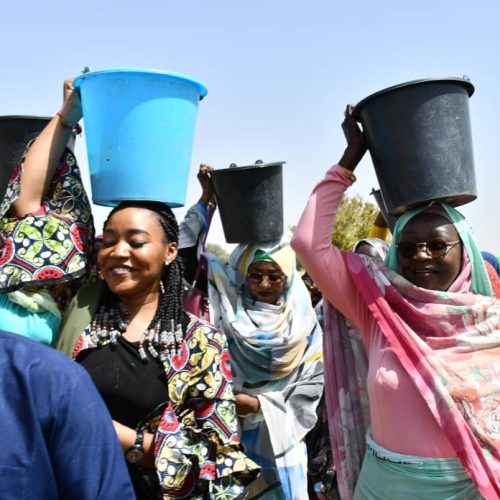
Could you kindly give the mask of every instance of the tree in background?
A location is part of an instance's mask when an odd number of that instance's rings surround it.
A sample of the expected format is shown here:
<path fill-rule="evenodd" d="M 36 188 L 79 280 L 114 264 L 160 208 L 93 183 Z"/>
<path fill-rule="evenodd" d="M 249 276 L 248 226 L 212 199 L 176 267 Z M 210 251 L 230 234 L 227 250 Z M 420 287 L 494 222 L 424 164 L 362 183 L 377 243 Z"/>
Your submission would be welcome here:
<path fill-rule="evenodd" d="M 206 252 L 212 254 L 216 256 L 224 262 L 228 262 L 229 255 L 227 251 L 220 245 L 215 243 L 207 243 L 206 246 Z"/>
<path fill-rule="evenodd" d="M 365 202 L 361 196 L 357 195 L 353 197 L 343 196 L 337 212 L 336 220 L 332 236 L 332 243 L 339 248 L 345 250 L 352 250 L 357 241 L 367 237 L 370 231 L 372 225 L 379 211 L 375 205 L 369 202 Z"/>

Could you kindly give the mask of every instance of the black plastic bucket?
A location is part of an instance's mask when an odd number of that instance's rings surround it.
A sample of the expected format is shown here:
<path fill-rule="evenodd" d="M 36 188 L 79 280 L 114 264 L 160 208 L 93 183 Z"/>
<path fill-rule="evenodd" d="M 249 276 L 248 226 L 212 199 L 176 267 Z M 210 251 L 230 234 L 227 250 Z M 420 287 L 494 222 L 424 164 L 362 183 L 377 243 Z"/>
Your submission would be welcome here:
<path fill-rule="evenodd" d="M 469 98 L 474 92 L 474 86 L 466 79 L 449 78 L 420 80 L 394 86 L 371 95 L 357 104 L 354 110 L 354 117 L 361 123 L 387 209 L 390 214 L 400 214 L 411 208 L 433 200 L 442 200 L 456 207 L 476 199 L 476 188 L 469 108 Z"/>
<path fill-rule="evenodd" d="M 6 190 L 8 181 L 16 166 L 21 160 L 26 148 L 27 144 L 39 134 L 51 119 L 47 117 L 27 116 L 0 116 L 0 200 L 2 200 Z"/>
<path fill-rule="evenodd" d="M 257 162 L 254 166 L 237 167 L 233 164 L 230 168 L 211 171 L 214 187 L 225 237 L 228 243 L 241 243 L 264 242 L 281 238 L 283 231 L 283 190 L 282 167 L 285 162 L 268 163 L 266 164 Z"/>
<path fill-rule="evenodd" d="M 28 144 L 32 139 L 36 138 L 53 117 L 48 117 L 19 115 L 11 115 L 7 116 L 0 116 L 0 201 L 2 200 L 6 190 L 8 181 L 18 163 L 20 162 Z M 74 145 L 75 137 L 73 134 L 68 143 L 68 147 L 74 151 Z"/>
<path fill-rule="evenodd" d="M 391 215 L 389 214 L 380 190 L 372 189 L 370 194 L 374 196 L 375 200 L 380 211 L 383 217 L 391 232 L 391 234 L 394 230 L 395 225 L 398 218 L 397 216 Z"/>

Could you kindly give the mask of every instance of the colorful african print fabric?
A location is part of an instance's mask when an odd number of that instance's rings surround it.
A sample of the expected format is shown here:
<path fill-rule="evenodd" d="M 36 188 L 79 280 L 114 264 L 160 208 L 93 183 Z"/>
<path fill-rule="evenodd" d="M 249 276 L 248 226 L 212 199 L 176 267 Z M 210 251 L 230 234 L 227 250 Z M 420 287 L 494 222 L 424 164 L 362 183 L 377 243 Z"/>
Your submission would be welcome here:
<path fill-rule="evenodd" d="M 87 266 L 87 255 L 91 253 L 94 234 L 90 204 L 81 181 L 80 172 L 73 154 L 67 149 L 54 175 L 46 198 L 38 211 L 18 218 L 8 218 L 8 212 L 13 202 L 19 197 L 22 171 L 22 164 L 17 167 L 10 179 L 5 196 L 0 205 L 0 292 L 7 292 L 30 286 L 45 286 L 74 279 L 85 274 Z"/>
<path fill-rule="evenodd" d="M 189 314 L 189 321 L 181 354 L 164 363 L 168 389 L 168 402 L 163 409 L 144 424 L 144 429 L 155 433 L 154 449 L 157 478 L 153 487 L 157 492 L 158 498 L 221 499 L 235 498 L 244 492 L 245 485 L 253 480 L 260 468 L 244 454 L 237 434 L 237 419 L 231 382 L 232 377 L 225 335 L 213 326 Z M 77 340 L 73 348 L 74 359 L 82 350 L 96 347 L 90 336 L 90 330 L 88 326 Z M 143 473 L 151 481 L 151 474 Z M 72 321 L 70 315 L 66 321 Z"/>

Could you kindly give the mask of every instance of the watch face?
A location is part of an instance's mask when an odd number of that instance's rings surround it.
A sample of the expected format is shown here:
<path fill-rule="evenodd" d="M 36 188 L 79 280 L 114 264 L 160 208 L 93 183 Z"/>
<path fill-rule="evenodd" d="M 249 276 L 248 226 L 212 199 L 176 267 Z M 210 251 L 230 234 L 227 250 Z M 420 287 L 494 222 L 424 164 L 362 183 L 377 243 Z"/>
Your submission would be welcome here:
<path fill-rule="evenodd" d="M 125 456 L 127 461 L 134 464 L 141 462 L 144 456 L 144 454 L 143 450 L 139 447 L 132 447 L 127 451 Z"/>

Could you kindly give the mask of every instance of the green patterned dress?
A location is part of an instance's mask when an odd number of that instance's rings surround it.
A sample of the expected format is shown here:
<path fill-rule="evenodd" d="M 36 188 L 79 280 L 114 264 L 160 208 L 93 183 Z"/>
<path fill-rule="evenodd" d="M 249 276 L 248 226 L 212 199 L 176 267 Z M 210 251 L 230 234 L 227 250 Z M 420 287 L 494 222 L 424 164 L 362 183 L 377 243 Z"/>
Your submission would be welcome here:
<path fill-rule="evenodd" d="M 0 204 L 0 311 L 3 315 L 0 319 L 0 328 L 22 334 L 48 344 L 53 343 L 60 320 L 56 310 L 63 311 L 89 271 L 89 257 L 92 253 L 94 230 L 90 204 L 82 183 L 79 170 L 73 153 L 67 148 L 54 175 L 46 197 L 38 211 L 16 218 L 9 217 L 9 211 L 14 201 L 19 197 L 23 165 L 19 165 L 12 174 L 4 197 Z M 11 293 L 20 290 L 27 293 Z"/>

